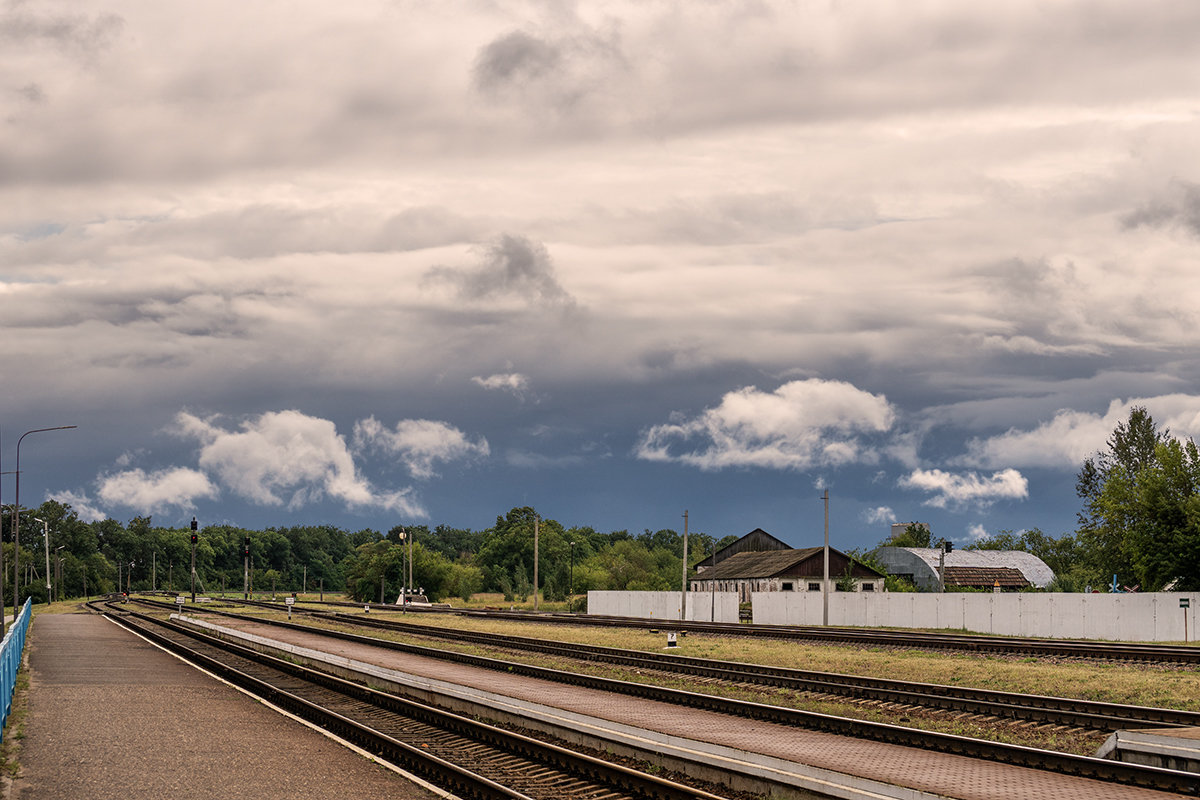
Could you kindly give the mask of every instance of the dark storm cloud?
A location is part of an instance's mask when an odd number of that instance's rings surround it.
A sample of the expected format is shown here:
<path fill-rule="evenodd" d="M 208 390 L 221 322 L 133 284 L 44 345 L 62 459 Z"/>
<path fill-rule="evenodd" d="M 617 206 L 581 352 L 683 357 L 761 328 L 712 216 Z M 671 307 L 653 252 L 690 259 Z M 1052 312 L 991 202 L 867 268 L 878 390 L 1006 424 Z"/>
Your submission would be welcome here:
<path fill-rule="evenodd" d="M 1180 227 L 1193 235 L 1200 236 L 1200 185 L 1181 182 L 1169 196 L 1149 203 L 1124 216 L 1121 221 L 1126 230 L 1142 227 L 1160 228 L 1167 227 Z"/>
<path fill-rule="evenodd" d="M 90 55 L 110 45 L 124 25 L 124 20 L 116 14 L 101 14 L 88 17 L 81 14 L 41 14 L 30 8 L 30 4 L 21 0 L 10 0 L 0 12 L 0 41 L 31 42 L 49 42 L 66 50 Z"/>
<path fill-rule="evenodd" d="M 507 297 L 520 297 L 530 303 L 573 308 L 576 301 L 558 282 L 552 260 L 545 246 L 524 237 L 506 234 L 482 249 L 480 263 L 473 268 L 436 267 L 425 274 L 430 282 L 446 282 L 455 286 L 463 299 L 478 300 Z"/>
<path fill-rule="evenodd" d="M 493 41 L 481 50 L 473 70 L 476 86 L 484 92 L 496 92 L 513 85 L 539 80 L 552 72 L 561 63 L 562 55 L 558 47 L 521 31 L 514 31 Z"/>
<path fill-rule="evenodd" d="M 559 114 L 582 115 L 599 122 L 595 114 L 606 106 L 603 96 L 626 68 L 618 37 L 576 25 L 570 32 L 538 35 L 519 30 L 502 35 L 480 49 L 472 68 L 472 84 L 477 93 L 496 102 L 514 102 L 529 110 Z"/>
<path fill-rule="evenodd" d="M 35 82 L 31 82 L 16 90 L 17 94 L 25 100 L 33 104 L 40 104 L 46 101 L 46 97 L 45 92 L 41 86 Z"/>

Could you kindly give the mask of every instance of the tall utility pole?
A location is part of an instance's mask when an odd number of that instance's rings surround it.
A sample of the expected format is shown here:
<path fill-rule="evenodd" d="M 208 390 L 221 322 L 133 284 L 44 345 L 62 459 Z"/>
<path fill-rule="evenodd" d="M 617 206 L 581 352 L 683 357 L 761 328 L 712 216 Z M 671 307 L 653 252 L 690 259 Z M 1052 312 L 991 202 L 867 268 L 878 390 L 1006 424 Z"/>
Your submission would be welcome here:
<path fill-rule="evenodd" d="M 407 533 L 405 529 L 401 527 L 399 535 L 401 546 L 401 599 L 402 613 L 406 613 L 407 597 L 409 590 L 408 584 L 409 580 L 406 572 L 404 560 L 405 556 L 404 550 Z"/>
<path fill-rule="evenodd" d="M 244 537 L 244 599 L 249 599 L 250 595 L 249 568 L 250 542 L 250 538 L 248 535 Z"/>
<path fill-rule="evenodd" d="M 683 549 L 682 581 L 681 586 L 681 613 L 680 620 L 685 622 L 686 618 L 687 590 L 688 555 L 688 512 L 686 509 L 683 514 L 684 524 Z"/>
<path fill-rule="evenodd" d="M 21 473 L 20 464 L 20 453 L 22 440 L 30 434 L 43 432 L 73 429 L 78 426 L 71 425 L 69 426 L 58 426 L 26 431 L 18 440 L 16 451 L 15 492 L 16 496 L 13 511 L 14 572 L 14 611 L 13 622 L 15 623 L 20 612 L 19 549 L 19 530 L 20 508 L 19 494 Z M 118 591 L 120 587 L 118 582 Z"/>
<path fill-rule="evenodd" d="M 539 526 L 540 516 L 535 514 L 534 537 L 534 562 L 533 566 L 534 600 L 534 610 L 537 611 L 539 607 L 539 580 L 538 571 L 539 549 Z"/>
<path fill-rule="evenodd" d="M 829 622 L 829 595 L 830 591 L 829 580 L 830 561 L 829 548 L 829 492 L 826 487 L 823 494 L 825 518 L 824 523 L 823 584 L 823 625 L 828 626 Z"/>
<path fill-rule="evenodd" d="M 191 532 L 191 600 L 194 605 L 196 601 L 196 593 L 195 588 L 196 580 L 195 557 L 196 546 L 198 538 L 198 523 L 195 516 L 190 523 Z"/>

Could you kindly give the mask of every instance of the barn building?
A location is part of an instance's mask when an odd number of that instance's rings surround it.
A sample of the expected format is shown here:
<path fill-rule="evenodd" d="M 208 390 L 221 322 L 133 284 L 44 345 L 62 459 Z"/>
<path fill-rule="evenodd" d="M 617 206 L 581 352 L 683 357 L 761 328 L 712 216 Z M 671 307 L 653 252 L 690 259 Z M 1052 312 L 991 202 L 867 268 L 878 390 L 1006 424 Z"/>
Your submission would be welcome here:
<path fill-rule="evenodd" d="M 688 584 L 692 591 L 738 592 L 739 602 L 750 602 L 752 592 L 802 592 L 807 591 L 820 592 L 824 568 L 823 547 L 793 549 L 761 529 L 757 529 L 746 536 L 717 552 L 714 567 L 711 557 L 697 565 L 697 574 Z M 848 572 L 854 591 L 884 591 L 884 574 L 857 562 L 838 550 L 830 548 L 829 576 L 835 591 L 839 582 L 844 583 Z"/>

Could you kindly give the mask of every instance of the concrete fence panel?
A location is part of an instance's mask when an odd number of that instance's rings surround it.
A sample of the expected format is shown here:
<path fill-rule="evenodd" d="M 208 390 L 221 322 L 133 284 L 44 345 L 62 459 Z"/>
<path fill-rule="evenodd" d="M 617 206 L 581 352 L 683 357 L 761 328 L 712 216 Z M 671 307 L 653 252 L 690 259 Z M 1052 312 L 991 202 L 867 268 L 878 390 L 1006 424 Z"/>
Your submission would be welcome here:
<path fill-rule="evenodd" d="M 1197 621 L 1200 593 L 1090 594 L 1035 593 L 834 593 L 830 595 L 830 624 L 843 626 L 948 629 L 1013 636 L 1121 641 L 1183 641 L 1187 622 L 1186 640 L 1194 641 L 1200 638 Z M 793 625 L 820 625 L 822 618 L 821 594 L 769 592 L 752 594 L 755 623 Z M 1180 608 L 1180 600 L 1188 601 L 1188 609 Z"/>
<path fill-rule="evenodd" d="M 588 614 L 677 621 L 681 619 L 680 608 L 682 597 L 681 592 L 588 591 Z M 697 621 L 738 622 L 738 601 L 736 592 L 688 592 L 686 620 Z"/>
<path fill-rule="evenodd" d="M 1093 594 L 1031 593 L 833 593 L 829 596 L 830 624 L 837 626 L 945 629 L 1014 636 L 1121 641 L 1184 641 L 1186 616 L 1188 641 L 1200 638 L 1196 617 L 1200 604 L 1200 593 Z M 680 620 L 680 592 L 627 592 L 589 591 L 589 614 L 665 620 Z M 753 621 L 758 624 L 789 625 L 822 625 L 823 601 L 820 592 L 757 592 L 752 594 Z M 688 592 L 687 620 L 738 622 L 738 598 L 735 592 Z M 1188 601 L 1188 609 L 1180 608 L 1180 599 Z"/>

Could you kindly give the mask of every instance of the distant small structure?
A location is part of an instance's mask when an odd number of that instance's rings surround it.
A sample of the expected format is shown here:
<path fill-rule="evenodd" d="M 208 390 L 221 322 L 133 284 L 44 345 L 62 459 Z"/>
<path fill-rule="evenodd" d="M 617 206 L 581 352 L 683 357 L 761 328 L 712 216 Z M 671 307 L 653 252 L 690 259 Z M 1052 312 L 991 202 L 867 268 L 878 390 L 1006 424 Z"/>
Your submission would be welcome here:
<path fill-rule="evenodd" d="M 1054 579 L 1054 573 L 1039 557 L 1023 551 L 1007 550 L 956 550 L 944 554 L 945 584 L 971 588 L 992 589 L 998 585 L 1002 591 L 1016 591 L 1027 587 L 1046 588 Z M 871 555 L 892 575 L 908 580 L 924 591 L 937 591 L 939 584 L 939 564 L 941 552 L 938 548 L 879 547 Z"/>

